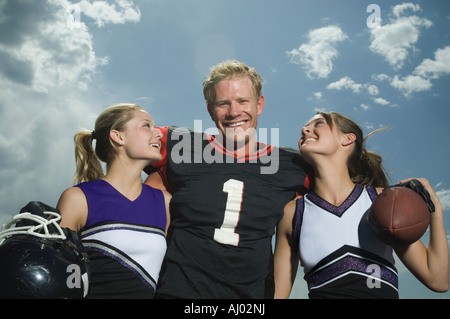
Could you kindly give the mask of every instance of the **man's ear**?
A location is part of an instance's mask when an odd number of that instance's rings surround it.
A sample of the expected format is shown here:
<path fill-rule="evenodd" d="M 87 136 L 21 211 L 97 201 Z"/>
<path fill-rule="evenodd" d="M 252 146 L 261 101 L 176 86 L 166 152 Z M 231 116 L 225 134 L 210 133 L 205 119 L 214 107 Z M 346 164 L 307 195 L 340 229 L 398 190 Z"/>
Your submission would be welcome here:
<path fill-rule="evenodd" d="M 265 100 L 264 96 L 262 94 L 258 99 L 257 105 L 258 109 L 258 116 L 262 114 L 264 108 Z"/>
<path fill-rule="evenodd" d="M 116 130 L 111 130 L 109 135 L 110 135 L 111 140 L 116 144 L 118 145 L 122 145 L 124 144 L 124 140 L 122 135 L 120 131 Z"/>

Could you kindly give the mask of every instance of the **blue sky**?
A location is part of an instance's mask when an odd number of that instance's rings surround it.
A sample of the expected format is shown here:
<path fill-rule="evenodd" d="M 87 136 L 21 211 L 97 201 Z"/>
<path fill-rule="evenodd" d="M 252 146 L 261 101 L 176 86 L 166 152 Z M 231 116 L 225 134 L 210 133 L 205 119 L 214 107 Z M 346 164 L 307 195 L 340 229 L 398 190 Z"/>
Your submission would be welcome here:
<path fill-rule="evenodd" d="M 30 200 L 40 200 L 55 206 L 61 192 L 70 185 L 74 171 L 73 134 L 80 128 L 92 129 L 96 116 L 104 107 L 121 102 L 137 103 L 147 109 L 159 125 L 175 125 L 192 128 L 195 120 L 202 120 L 203 129 L 213 127 L 203 100 L 201 84 L 211 66 L 225 59 L 238 59 L 256 68 L 264 78 L 265 109 L 259 120 L 259 128 L 279 128 L 279 144 L 296 148 L 301 128 L 317 110 L 338 111 L 359 122 L 366 134 L 375 129 L 387 126 L 392 129 L 379 132 L 368 140 L 368 148 L 382 155 L 392 183 L 407 177 L 427 177 L 437 192 L 444 207 L 447 235 L 450 235 L 450 170 L 448 166 L 450 127 L 447 123 L 450 117 L 450 3 L 444 0 L 400 1 L 325 0 L 309 1 L 287 0 L 119 0 L 115 1 L 21 0 L 0 0 L 0 223 L 4 223 Z M 423 286 L 398 262 L 400 277 L 400 297 L 405 298 L 450 298 L 450 293 L 434 294 Z M 299 275 L 293 294 L 294 298 L 304 298 L 306 294 L 303 280 Z M 367 10 L 372 3 L 378 10 Z"/>

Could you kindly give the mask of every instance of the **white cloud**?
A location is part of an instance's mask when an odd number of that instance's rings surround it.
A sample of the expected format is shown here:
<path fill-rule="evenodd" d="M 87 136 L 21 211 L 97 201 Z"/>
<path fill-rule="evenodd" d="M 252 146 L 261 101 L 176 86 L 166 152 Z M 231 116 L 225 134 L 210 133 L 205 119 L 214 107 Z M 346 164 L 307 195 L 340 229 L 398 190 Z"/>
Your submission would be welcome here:
<path fill-rule="evenodd" d="M 69 23 L 74 17 L 74 8 L 95 20 L 100 27 L 106 23 L 124 23 L 130 21 L 137 22 L 140 18 L 140 12 L 130 0 L 117 0 L 115 4 L 109 4 L 104 1 L 82 1 L 77 4 L 73 4 L 66 0 L 48 0 L 46 5 L 42 5 L 42 1 L 3 1 L 0 8 L 2 18 L 0 22 L 0 58 L 7 67 L 0 69 L 0 79 L 9 84 L 22 84 L 27 88 L 37 92 L 46 93 L 51 89 L 67 85 L 71 86 L 75 85 L 80 89 L 86 90 L 93 75 L 99 67 L 108 63 L 109 57 L 99 57 L 95 54 L 92 36 L 82 18 L 78 15 L 76 23 Z"/>
<path fill-rule="evenodd" d="M 319 100 L 323 99 L 322 98 L 322 92 L 316 92 L 312 94 L 314 95 L 314 97 Z"/>
<path fill-rule="evenodd" d="M 390 76 L 386 74 L 373 74 L 372 76 L 372 80 L 373 79 L 377 81 L 381 81 L 388 80 L 390 79 Z"/>
<path fill-rule="evenodd" d="M 424 18 L 421 18 L 417 16 L 402 16 L 407 9 L 411 9 L 414 11 L 420 11 L 420 6 L 409 3 L 405 3 L 400 5 L 395 6 L 392 11 L 395 17 L 389 23 L 376 28 L 371 28 L 371 41 L 370 48 L 373 52 L 381 55 L 393 68 L 397 70 L 401 68 L 408 57 L 410 51 L 415 49 L 414 44 L 418 41 L 420 33 L 420 28 L 427 28 L 431 26 L 432 22 Z"/>
<path fill-rule="evenodd" d="M 379 97 L 377 98 L 376 99 L 375 97 L 374 102 L 381 105 L 389 105 L 390 103 L 390 102 L 383 98 Z"/>
<path fill-rule="evenodd" d="M 327 89 L 332 89 L 336 90 L 349 89 L 356 93 L 359 93 L 362 87 L 362 85 L 353 81 L 350 77 L 346 76 L 344 77 L 343 77 L 339 80 L 335 82 L 331 83 L 327 86 Z"/>
<path fill-rule="evenodd" d="M 364 125 L 366 129 L 370 131 L 375 129 L 375 125 L 374 124 L 369 122 L 365 122 L 365 123 Z"/>
<path fill-rule="evenodd" d="M 438 196 L 440 202 L 441 202 L 444 211 L 445 210 L 450 210 L 450 189 L 445 189 L 447 190 L 442 190 L 436 191 L 436 195 Z"/>
<path fill-rule="evenodd" d="M 77 4 L 83 14 L 95 20 L 98 27 L 102 27 L 106 24 L 110 23 L 117 24 L 123 24 L 129 22 L 139 22 L 141 17 L 141 13 L 138 7 L 134 5 L 132 1 L 124 0 L 116 0 L 114 4 L 110 4 L 105 1 L 93 1 L 82 0 Z"/>
<path fill-rule="evenodd" d="M 348 89 L 354 92 L 355 93 L 360 93 L 362 89 L 367 90 L 367 93 L 373 96 L 374 96 L 378 95 L 379 91 L 377 86 L 369 83 L 361 84 L 356 82 L 346 75 L 345 77 L 343 77 L 337 81 L 330 83 L 327 87 L 327 89 L 333 90 L 337 90 Z"/>
<path fill-rule="evenodd" d="M 94 39 L 85 22 L 86 16 L 75 24 L 67 23 L 73 20 L 70 9 L 75 5 L 66 0 L 28 1 L 6 0 L 0 2 L 0 83 L 0 95 L 2 99 L 0 106 L 0 160 L 2 164 L 0 168 L 0 204 L 0 224 L 6 222 L 5 218 L 14 214 L 30 200 L 40 200 L 54 206 L 63 189 L 71 185 L 72 177 L 75 170 L 73 136 L 81 127 L 92 128 L 95 117 L 105 106 L 101 98 L 89 97 L 87 93 L 94 74 L 109 61 L 107 57 L 98 57 L 94 49 Z M 111 6 L 117 10 L 98 13 L 99 21 L 106 23 L 124 23 L 130 15 L 128 10 L 133 5 L 128 1 L 117 1 L 118 6 Z M 98 1 L 91 1 L 90 5 L 94 6 Z"/>
<path fill-rule="evenodd" d="M 438 78 L 442 75 L 446 75 L 450 74 L 450 46 L 447 46 L 442 49 L 438 49 L 435 53 L 435 60 L 427 59 L 423 60 L 421 64 L 417 66 L 413 73 L 424 78 L 434 79 Z"/>
<path fill-rule="evenodd" d="M 340 27 L 331 25 L 326 27 L 310 30 L 308 34 L 308 42 L 300 45 L 299 48 L 292 50 L 286 53 L 290 58 L 290 62 L 296 64 L 303 66 L 309 78 L 327 78 L 332 71 L 333 67 L 333 60 L 338 57 L 338 52 L 335 46 L 339 43 L 347 39 L 347 35 L 342 31 Z"/>
<path fill-rule="evenodd" d="M 369 110 L 370 108 L 370 106 L 366 104 L 363 103 L 359 106 L 364 110 Z"/>
<path fill-rule="evenodd" d="M 356 82 L 349 77 L 345 76 L 338 80 L 329 84 L 326 88 L 330 90 L 341 90 L 345 89 L 350 90 L 355 93 L 359 93 L 367 91 L 368 95 L 374 96 L 373 101 L 378 104 L 383 105 L 388 105 L 391 103 L 385 99 L 381 97 L 374 97 L 379 94 L 379 90 L 377 86 L 373 84 L 369 83 L 361 84 Z M 364 110 L 368 110 L 372 107 L 365 103 L 363 103 L 359 106 Z M 378 78 L 382 79 L 385 77 L 381 76 Z"/>
<path fill-rule="evenodd" d="M 18 2 L 6 1 L 2 7 L 3 15 L 9 15 L 0 25 L 1 29 L 7 29 L 16 39 L 12 40 L 4 36 L 0 40 L 0 57 L 9 64 L 13 63 L 15 67 L 8 70 L 2 70 L 0 75 L 5 80 L 29 84 L 34 91 L 46 93 L 49 89 L 63 85 L 76 85 L 81 89 L 87 89 L 92 74 L 96 72 L 97 68 L 108 63 L 108 57 L 97 57 L 93 48 L 93 39 L 85 23 L 81 19 L 75 24 L 69 24 L 74 13 L 70 9 L 79 7 L 81 11 L 95 19 L 98 25 L 104 25 L 104 23 L 123 23 L 127 21 L 139 21 L 140 13 L 134 9 L 130 1 L 118 1 L 119 12 L 115 5 L 110 5 L 103 1 L 95 1 L 91 3 L 83 1 L 75 5 L 65 0 L 49 0 L 46 7 L 39 1 Z"/>
<path fill-rule="evenodd" d="M 429 79 L 425 79 L 419 76 L 414 75 L 410 75 L 401 78 L 396 74 L 390 82 L 391 86 L 403 92 L 404 96 L 410 96 L 412 93 L 417 92 L 427 91 L 427 90 L 431 89 L 432 85 L 431 81 Z"/>
<path fill-rule="evenodd" d="M 421 10 L 419 5 L 418 4 L 416 5 L 412 3 L 402 3 L 404 4 L 397 5 L 394 7 L 392 11 L 394 15 L 398 18 L 399 17 L 403 14 L 403 12 L 409 9 L 410 9 L 415 12 L 419 11 Z"/>
<path fill-rule="evenodd" d="M 369 83 L 368 83 L 364 85 L 370 95 L 375 96 L 379 94 L 379 90 L 377 86 Z"/>
<path fill-rule="evenodd" d="M 390 82 L 391 86 L 403 92 L 403 94 L 407 97 L 416 92 L 421 92 L 430 90 L 432 87 L 432 81 L 446 75 L 450 75 L 450 46 L 447 46 L 441 49 L 437 49 L 434 55 L 435 59 L 424 59 L 414 70 L 411 75 L 403 76 L 396 75 L 393 77 L 389 77 L 388 75 L 382 74 L 371 76 L 377 80 L 387 80 Z"/>

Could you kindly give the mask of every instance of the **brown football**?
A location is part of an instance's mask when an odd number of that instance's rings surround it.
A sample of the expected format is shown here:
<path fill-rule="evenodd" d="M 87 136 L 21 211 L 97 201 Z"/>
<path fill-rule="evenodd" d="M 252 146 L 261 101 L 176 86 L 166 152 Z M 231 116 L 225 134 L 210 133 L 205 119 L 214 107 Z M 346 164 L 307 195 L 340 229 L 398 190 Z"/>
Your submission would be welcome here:
<path fill-rule="evenodd" d="M 373 231 L 386 243 L 393 246 L 400 245 L 407 245 L 419 240 L 428 228 L 430 220 L 430 212 L 424 200 L 414 191 L 405 187 L 390 187 L 381 192 L 373 203 L 368 213 L 368 221 Z"/>

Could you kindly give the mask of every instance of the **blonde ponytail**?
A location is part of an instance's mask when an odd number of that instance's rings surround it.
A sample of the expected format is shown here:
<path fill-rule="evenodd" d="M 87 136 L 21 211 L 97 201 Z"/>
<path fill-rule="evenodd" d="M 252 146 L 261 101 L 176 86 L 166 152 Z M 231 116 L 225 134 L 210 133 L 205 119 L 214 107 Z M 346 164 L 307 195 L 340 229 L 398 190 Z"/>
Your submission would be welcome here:
<path fill-rule="evenodd" d="M 95 180 L 104 177 L 104 173 L 100 162 L 98 158 L 95 153 L 92 143 L 93 143 L 93 136 L 92 132 L 87 130 L 83 130 L 75 134 L 74 138 L 75 146 L 76 173 L 73 180 L 73 184 Z"/>

